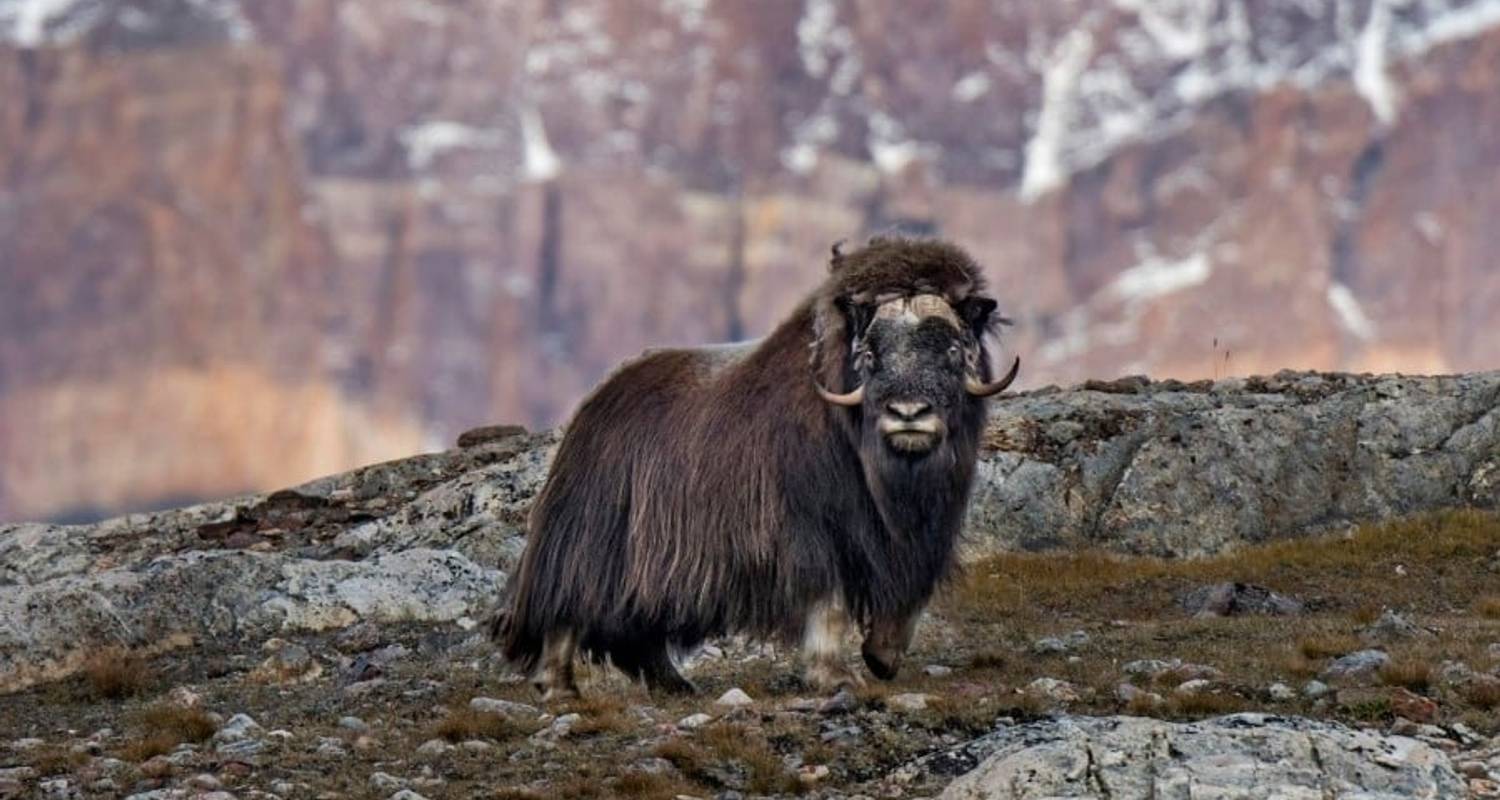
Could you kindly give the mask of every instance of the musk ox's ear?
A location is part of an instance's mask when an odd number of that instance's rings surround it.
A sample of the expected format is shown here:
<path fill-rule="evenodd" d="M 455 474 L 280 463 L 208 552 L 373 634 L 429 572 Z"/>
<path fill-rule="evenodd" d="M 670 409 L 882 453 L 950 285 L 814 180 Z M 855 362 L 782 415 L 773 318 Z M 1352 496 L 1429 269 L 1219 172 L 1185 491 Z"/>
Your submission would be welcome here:
<path fill-rule="evenodd" d="M 1010 324 L 1008 319 L 995 316 L 997 301 L 981 295 L 974 295 L 958 302 L 957 312 L 976 339 L 981 339 L 996 326 Z"/>
<path fill-rule="evenodd" d="M 847 297 L 840 297 L 834 303 L 843 317 L 850 344 L 862 338 L 874 316 L 875 309 L 872 304 Z"/>
<path fill-rule="evenodd" d="M 842 250 L 846 240 L 841 239 L 834 242 L 830 249 L 830 254 L 829 269 L 830 273 L 835 273 L 841 270 L 845 263 L 845 255 Z"/>

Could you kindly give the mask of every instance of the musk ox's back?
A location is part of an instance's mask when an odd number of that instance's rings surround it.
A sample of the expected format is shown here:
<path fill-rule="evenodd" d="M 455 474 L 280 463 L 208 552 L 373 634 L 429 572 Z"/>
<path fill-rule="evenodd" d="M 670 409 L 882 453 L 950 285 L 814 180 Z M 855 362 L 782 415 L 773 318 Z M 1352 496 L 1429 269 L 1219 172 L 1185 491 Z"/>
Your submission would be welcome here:
<path fill-rule="evenodd" d="M 581 646 L 653 681 L 672 671 L 664 653 L 667 646 L 691 646 L 707 636 L 730 632 L 807 639 L 810 611 L 831 607 L 870 628 L 873 620 L 913 618 L 947 569 L 970 481 L 983 404 L 961 388 L 981 386 L 989 376 L 982 341 L 994 303 L 983 296 L 980 273 L 962 252 L 942 243 L 879 240 L 847 257 L 836 253 L 830 279 L 763 342 L 651 352 L 619 369 L 583 402 L 567 429 L 546 485 L 534 505 L 526 554 L 506 590 L 506 608 L 497 632 L 507 657 L 527 671 Z M 864 380 L 857 391 L 835 396 L 820 385 L 846 387 Z M 877 347 L 888 367 L 871 366 Z"/>

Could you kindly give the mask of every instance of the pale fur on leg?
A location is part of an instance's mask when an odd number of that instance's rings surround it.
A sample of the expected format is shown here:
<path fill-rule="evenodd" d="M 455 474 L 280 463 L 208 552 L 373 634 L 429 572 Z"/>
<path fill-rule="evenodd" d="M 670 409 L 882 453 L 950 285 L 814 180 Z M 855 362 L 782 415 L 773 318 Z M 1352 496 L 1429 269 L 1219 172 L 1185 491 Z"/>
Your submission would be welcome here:
<path fill-rule="evenodd" d="M 805 677 L 808 684 L 819 691 L 831 692 L 843 687 L 860 687 L 864 680 L 843 663 L 841 651 L 845 636 L 850 628 L 850 622 L 841 591 L 836 591 L 812 605 L 805 624 L 802 647 L 805 663 Z"/>

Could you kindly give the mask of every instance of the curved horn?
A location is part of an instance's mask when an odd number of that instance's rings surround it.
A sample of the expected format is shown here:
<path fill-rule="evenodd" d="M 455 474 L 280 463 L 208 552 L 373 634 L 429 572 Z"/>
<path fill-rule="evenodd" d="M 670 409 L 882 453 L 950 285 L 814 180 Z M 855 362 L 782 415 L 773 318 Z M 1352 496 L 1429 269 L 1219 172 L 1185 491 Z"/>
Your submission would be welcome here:
<path fill-rule="evenodd" d="M 826 401 L 832 404 L 845 407 L 857 407 L 863 403 L 865 391 L 862 385 L 849 392 L 841 394 L 836 394 L 826 389 L 820 384 L 815 384 L 819 395 Z"/>
<path fill-rule="evenodd" d="M 988 383 L 982 383 L 971 374 L 966 377 L 965 387 L 968 393 L 976 397 L 990 397 L 1003 391 L 1010 386 L 1018 374 L 1019 364 L 1019 357 L 1017 357 L 1007 374 L 999 380 Z"/>

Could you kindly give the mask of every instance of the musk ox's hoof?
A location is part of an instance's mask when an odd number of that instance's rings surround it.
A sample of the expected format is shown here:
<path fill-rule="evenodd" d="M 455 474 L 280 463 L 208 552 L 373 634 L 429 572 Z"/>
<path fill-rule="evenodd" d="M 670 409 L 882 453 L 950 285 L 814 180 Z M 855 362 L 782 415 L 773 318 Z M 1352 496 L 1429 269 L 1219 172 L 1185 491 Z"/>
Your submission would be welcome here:
<path fill-rule="evenodd" d="M 885 681 L 893 680 L 897 676 L 899 669 L 899 662 L 889 663 L 866 651 L 863 656 L 866 665 L 873 675 L 880 680 Z"/>
<path fill-rule="evenodd" d="M 815 664 L 808 668 L 805 675 L 805 682 L 817 692 L 832 694 L 842 689 L 859 689 L 865 685 L 863 678 L 843 665 Z"/>
<path fill-rule="evenodd" d="M 564 702 L 580 699 L 580 691 L 575 687 L 552 687 L 544 689 L 542 699 L 543 703 Z"/>

